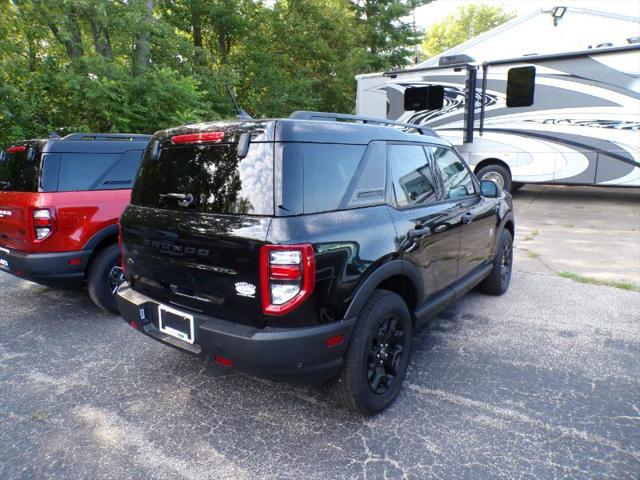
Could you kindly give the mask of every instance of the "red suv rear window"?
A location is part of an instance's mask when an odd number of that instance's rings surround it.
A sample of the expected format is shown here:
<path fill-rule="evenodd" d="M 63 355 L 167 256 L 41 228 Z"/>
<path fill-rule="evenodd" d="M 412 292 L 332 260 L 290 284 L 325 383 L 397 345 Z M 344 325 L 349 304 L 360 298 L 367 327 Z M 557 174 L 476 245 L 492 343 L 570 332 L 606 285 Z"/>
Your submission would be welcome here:
<path fill-rule="evenodd" d="M 33 192 L 38 192 L 39 171 L 36 147 L 28 146 L 24 150 L 20 149 L 15 149 L 12 153 L 7 153 L 5 159 L 0 164 L 0 191 Z"/>

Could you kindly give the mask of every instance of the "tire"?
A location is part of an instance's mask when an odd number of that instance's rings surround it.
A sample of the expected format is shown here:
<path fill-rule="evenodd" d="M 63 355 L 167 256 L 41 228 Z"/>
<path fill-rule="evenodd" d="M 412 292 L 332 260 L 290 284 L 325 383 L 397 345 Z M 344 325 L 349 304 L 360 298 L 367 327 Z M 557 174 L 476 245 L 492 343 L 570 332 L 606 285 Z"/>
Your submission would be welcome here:
<path fill-rule="evenodd" d="M 510 193 L 512 193 L 512 194 L 517 192 L 526 184 L 516 182 L 512 182 L 511 185 Z"/>
<path fill-rule="evenodd" d="M 89 267 L 87 278 L 88 286 L 88 293 L 95 304 L 104 310 L 112 313 L 119 314 L 115 295 L 112 291 L 114 284 L 115 278 L 111 277 L 112 271 L 115 267 L 119 268 L 121 256 L 118 244 L 112 244 L 99 251 L 94 257 Z"/>
<path fill-rule="evenodd" d="M 509 169 L 500 164 L 490 164 L 479 169 L 476 175 L 479 180 L 493 180 L 501 186 L 504 191 L 511 192 L 512 186 L 511 175 Z"/>
<path fill-rule="evenodd" d="M 511 233 L 507 230 L 503 228 L 493 264 L 493 268 L 490 274 L 479 285 L 480 289 L 485 293 L 492 295 L 501 295 L 505 293 L 509 287 L 513 262 L 513 239 Z"/>
<path fill-rule="evenodd" d="M 354 328 L 341 373 L 329 385 L 330 390 L 336 400 L 344 406 L 353 411 L 365 415 L 372 415 L 386 409 L 394 400 L 400 391 L 410 359 L 412 335 L 412 321 L 406 304 L 400 296 L 392 292 L 384 290 L 376 290 L 362 310 Z M 396 326 L 395 335 L 391 334 L 392 325 Z M 377 392 L 372 388 L 377 384 Z M 378 364 L 379 360 L 383 365 Z"/>

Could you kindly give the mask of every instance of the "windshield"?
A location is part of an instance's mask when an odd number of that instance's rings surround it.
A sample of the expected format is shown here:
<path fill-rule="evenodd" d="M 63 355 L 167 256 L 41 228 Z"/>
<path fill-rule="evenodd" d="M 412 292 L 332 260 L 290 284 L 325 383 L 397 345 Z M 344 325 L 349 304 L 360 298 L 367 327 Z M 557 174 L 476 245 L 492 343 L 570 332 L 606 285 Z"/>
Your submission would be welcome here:
<path fill-rule="evenodd" d="M 24 150 L 6 154 L 5 160 L 0 162 L 0 191 L 31 192 L 38 192 L 38 163 L 35 159 L 37 158 L 36 152 L 31 150 L 35 148 L 27 146 Z M 30 156 L 33 160 L 28 160 Z"/>
<path fill-rule="evenodd" d="M 132 204 L 157 208 L 183 210 L 194 210 L 207 213 L 265 215 L 273 215 L 273 143 L 255 143 L 251 144 L 247 155 L 243 158 L 238 158 L 237 145 L 231 144 L 204 146 L 175 147 L 163 149 L 158 160 L 153 160 L 146 155 L 132 194 Z"/>

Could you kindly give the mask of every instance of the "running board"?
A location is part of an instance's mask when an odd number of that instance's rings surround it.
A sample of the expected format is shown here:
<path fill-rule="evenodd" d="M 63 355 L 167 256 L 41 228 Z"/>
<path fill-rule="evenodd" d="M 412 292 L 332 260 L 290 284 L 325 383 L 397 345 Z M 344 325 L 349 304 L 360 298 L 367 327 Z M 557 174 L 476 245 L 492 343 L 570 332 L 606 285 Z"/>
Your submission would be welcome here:
<path fill-rule="evenodd" d="M 479 267 L 467 275 L 450 286 L 431 297 L 414 311 L 415 320 L 415 329 L 419 328 L 425 324 L 432 318 L 454 301 L 459 299 L 476 286 L 485 278 L 489 275 L 493 267 L 493 263 Z"/>

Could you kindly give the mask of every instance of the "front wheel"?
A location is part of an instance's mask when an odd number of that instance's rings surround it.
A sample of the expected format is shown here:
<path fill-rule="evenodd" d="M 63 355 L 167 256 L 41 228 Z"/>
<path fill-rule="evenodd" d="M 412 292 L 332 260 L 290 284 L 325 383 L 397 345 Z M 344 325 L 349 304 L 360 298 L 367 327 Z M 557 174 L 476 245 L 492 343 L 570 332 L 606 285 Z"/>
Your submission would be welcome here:
<path fill-rule="evenodd" d="M 399 393 L 410 359 L 412 332 L 412 323 L 406 303 L 400 296 L 390 291 L 376 290 L 360 314 L 352 335 L 342 371 L 330 386 L 336 399 L 350 410 L 367 415 L 372 415 L 385 409 L 392 403 Z"/>
<path fill-rule="evenodd" d="M 103 309 L 112 313 L 119 314 L 115 294 L 118 287 L 122 281 L 121 256 L 119 248 L 117 244 L 112 244 L 97 253 L 90 264 L 87 278 L 89 294 L 94 303 Z"/>
<path fill-rule="evenodd" d="M 485 293 L 493 295 L 501 295 L 507 291 L 510 283 L 513 261 L 513 239 L 510 231 L 504 229 L 502 232 L 494 261 L 492 270 L 488 277 L 486 277 L 480 285 L 480 289 Z"/>

